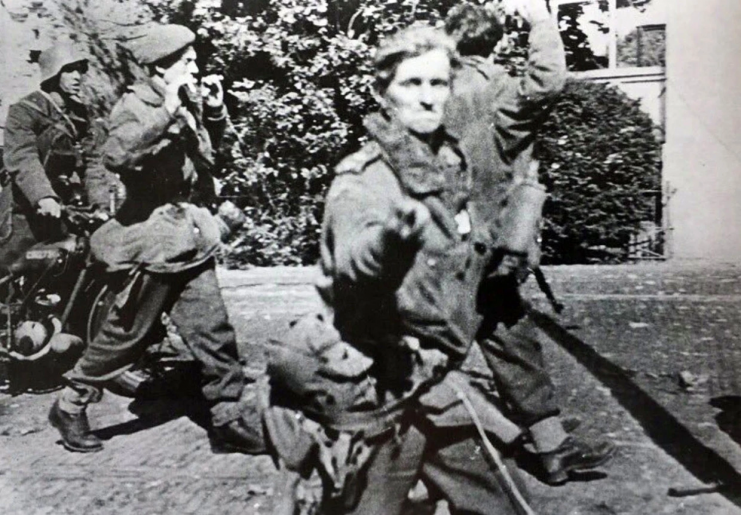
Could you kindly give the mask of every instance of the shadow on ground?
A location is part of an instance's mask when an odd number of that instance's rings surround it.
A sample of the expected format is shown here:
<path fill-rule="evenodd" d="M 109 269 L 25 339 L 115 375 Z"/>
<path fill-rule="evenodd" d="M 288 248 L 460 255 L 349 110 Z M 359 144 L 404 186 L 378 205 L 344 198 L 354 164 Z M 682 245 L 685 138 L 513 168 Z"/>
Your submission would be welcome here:
<path fill-rule="evenodd" d="M 185 362 L 179 366 L 171 367 L 150 377 L 136 388 L 135 392 L 122 390 L 114 384 L 110 385 L 112 391 L 121 395 L 133 397 L 132 401 L 128 406 L 128 410 L 138 418 L 96 430 L 96 435 L 105 441 L 117 436 L 132 434 L 159 426 L 181 417 L 187 417 L 201 427 L 208 428 L 210 418 L 208 404 L 201 394 L 200 389 L 201 377 L 193 363 Z"/>
<path fill-rule="evenodd" d="M 741 396 L 730 396 L 714 397 L 710 402 L 710 405 L 721 410 L 715 417 L 717 423 L 720 429 L 729 435 L 737 444 L 741 445 Z"/>
<path fill-rule="evenodd" d="M 536 322 L 551 338 L 591 372 L 593 376 L 609 389 L 614 397 L 639 423 L 650 438 L 660 447 L 704 483 L 722 485 L 715 490 L 741 508 L 741 477 L 732 466 L 714 451 L 706 446 L 658 402 L 641 389 L 622 368 L 599 354 L 594 348 L 570 332 L 550 316 L 540 311 L 536 311 L 532 314 Z M 741 397 L 736 397 L 718 398 L 719 408 L 723 410 L 717 417 L 718 423 L 724 431 L 735 430 L 735 440 L 739 442 L 739 422 L 741 415 Z"/>

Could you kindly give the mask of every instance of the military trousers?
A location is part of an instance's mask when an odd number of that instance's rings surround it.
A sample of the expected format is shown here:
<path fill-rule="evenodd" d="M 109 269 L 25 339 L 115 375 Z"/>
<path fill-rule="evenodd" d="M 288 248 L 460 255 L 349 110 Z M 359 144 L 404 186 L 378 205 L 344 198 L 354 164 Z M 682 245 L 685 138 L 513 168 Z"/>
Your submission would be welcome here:
<path fill-rule="evenodd" d="M 183 340 L 199 364 L 202 375 L 202 393 L 211 407 L 214 425 L 226 424 L 240 417 L 238 404 L 245 384 L 245 377 L 239 360 L 234 329 L 230 323 L 218 284 L 213 259 L 205 264 L 190 270 L 171 274 L 155 274 L 144 271 L 139 272 L 119 286 L 112 306 L 100 329 L 72 370 L 65 375 L 71 388 L 80 394 L 72 403 L 86 405 L 99 396 L 103 383 L 132 367 L 143 354 L 150 342 L 148 335 L 159 321 L 163 312 L 168 312 Z"/>
<path fill-rule="evenodd" d="M 486 317 L 476 338 L 494 378 L 498 391 L 508 410 L 507 415 L 514 421 L 523 426 L 528 427 L 549 417 L 558 415 L 560 411 L 553 382 L 545 365 L 541 339 L 545 336 L 529 314 L 529 308 L 519 294 L 519 284 L 514 276 L 485 280 L 480 292 L 480 305 Z"/>
<path fill-rule="evenodd" d="M 448 501 L 451 514 L 482 515 L 506 515 L 518 513 L 517 506 L 505 489 L 500 473 L 485 456 L 473 426 L 440 429 L 433 426 L 422 418 L 404 424 L 397 435 L 376 444 L 371 460 L 362 473 L 353 478 L 356 484 L 345 485 L 346 495 L 325 500 L 320 511 L 323 515 L 397 515 L 405 511 L 409 491 L 421 478 L 434 498 L 442 498 Z M 518 485 L 521 493 L 527 494 L 512 461 L 507 460 L 509 473 Z"/>

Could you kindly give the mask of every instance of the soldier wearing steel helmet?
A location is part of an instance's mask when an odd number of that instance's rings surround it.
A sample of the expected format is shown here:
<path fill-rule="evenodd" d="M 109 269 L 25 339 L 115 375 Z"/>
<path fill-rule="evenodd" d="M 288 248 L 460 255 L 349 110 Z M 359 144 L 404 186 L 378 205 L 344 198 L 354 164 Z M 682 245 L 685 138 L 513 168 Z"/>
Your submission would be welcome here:
<path fill-rule="evenodd" d="M 81 185 L 86 163 L 85 148 L 90 126 L 89 117 L 81 96 L 82 81 L 88 68 L 87 58 L 67 43 L 61 43 L 42 52 L 39 58 L 41 75 L 40 88 L 10 106 L 5 126 L 3 163 L 5 171 L 0 198 L 0 269 L 9 266 L 36 242 L 61 239 L 67 231 L 61 220 L 62 207 L 65 203 L 82 201 L 83 189 Z"/>
<path fill-rule="evenodd" d="M 243 214 L 234 206 L 220 208 L 218 217 L 198 203 L 198 199 L 213 199 L 214 150 L 222 136 L 228 119 L 220 83 L 214 76 L 202 78 L 198 84 L 194 32 L 180 25 L 153 25 L 128 46 L 136 59 L 149 73 L 148 79 L 131 86 L 114 107 L 108 121 L 108 137 L 103 149 L 105 166 L 119 174 L 128 194 L 114 218 L 98 229 L 91 239 L 91 253 L 108 268 L 116 300 L 97 333 L 67 377 L 67 385 L 52 408 L 48 419 L 60 431 L 65 448 L 79 452 L 101 451 L 102 443 L 90 430 L 86 412 L 88 405 L 98 399 L 107 380 L 129 369 L 145 352 L 148 334 L 166 310 L 201 369 L 203 395 L 210 406 L 212 426 L 211 437 L 219 450 L 253 453 L 262 452 L 261 424 L 252 392 L 239 360 L 234 329 L 229 321 L 215 273 L 215 255 L 222 236 Z"/>

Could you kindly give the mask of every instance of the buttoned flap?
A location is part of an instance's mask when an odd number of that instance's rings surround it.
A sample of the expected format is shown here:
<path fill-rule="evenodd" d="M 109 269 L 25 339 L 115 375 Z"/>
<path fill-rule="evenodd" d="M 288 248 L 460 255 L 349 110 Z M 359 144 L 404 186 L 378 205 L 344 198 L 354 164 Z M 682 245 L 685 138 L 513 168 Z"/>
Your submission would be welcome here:
<path fill-rule="evenodd" d="M 459 354 L 466 351 L 476 330 L 478 316 L 476 312 L 476 292 L 478 271 L 471 269 L 475 262 L 472 256 L 471 245 L 462 242 L 439 252 L 422 251 L 418 253 L 412 268 L 405 278 L 397 293 L 397 305 L 404 330 L 410 334 L 424 340 L 432 340 L 434 346 Z"/>
<path fill-rule="evenodd" d="M 373 364 L 372 359 L 364 355 L 348 343 L 343 341 L 331 323 L 318 313 L 312 313 L 302 317 L 293 323 L 290 329 L 278 339 L 270 341 L 268 347 L 268 370 L 274 390 L 283 397 L 275 402 L 299 406 L 304 410 L 317 414 L 326 415 L 342 409 L 378 404 L 373 380 L 367 372 Z"/>
<path fill-rule="evenodd" d="M 322 364 L 319 372 L 328 377 L 333 377 L 343 379 L 350 379 L 364 377 L 373 364 L 373 360 L 369 357 L 350 344 L 340 340 L 335 343 L 324 350 L 320 356 Z"/>

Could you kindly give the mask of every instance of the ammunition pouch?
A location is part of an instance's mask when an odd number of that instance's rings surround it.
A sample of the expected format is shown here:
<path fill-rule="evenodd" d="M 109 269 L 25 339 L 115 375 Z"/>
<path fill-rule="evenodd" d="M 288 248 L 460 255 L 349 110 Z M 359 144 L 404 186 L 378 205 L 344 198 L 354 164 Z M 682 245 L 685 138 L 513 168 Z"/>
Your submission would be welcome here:
<path fill-rule="evenodd" d="M 347 425 L 344 415 L 349 411 L 360 413 L 371 411 L 378 406 L 375 384 L 369 373 L 373 360 L 348 343 L 344 342 L 330 321 L 323 314 L 313 313 L 294 321 L 287 333 L 279 340 L 269 340 L 267 352 L 271 391 L 271 404 L 299 410 L 315 421 L 337 427 Z M 358 422 L 366 422 L 363 417 Z"/>

